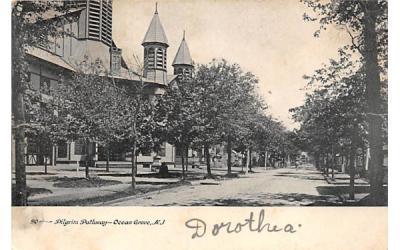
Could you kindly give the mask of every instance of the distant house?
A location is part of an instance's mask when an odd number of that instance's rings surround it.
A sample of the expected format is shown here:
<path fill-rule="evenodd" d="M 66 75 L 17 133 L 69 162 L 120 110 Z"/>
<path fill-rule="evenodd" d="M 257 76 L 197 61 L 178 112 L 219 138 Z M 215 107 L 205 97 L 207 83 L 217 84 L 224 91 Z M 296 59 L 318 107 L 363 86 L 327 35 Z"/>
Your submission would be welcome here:
<path fill-rule="evenodd" d="M 69 9 L 68 13 L 58 13 L 53 11 L 45 14 L 44 19 L 57 24 L 65 31 L 70 34 L 51 39 L 51 43 L 41 47 L 33 47 L 28 49 L 29 74 L 31 85 L 34 91 L 47 90 L 41 94 L 50 96 L 60 82 L 60 75 L 65 76 L 77 70 L 77 64 L 87 57 L 91 60 L 100 59 L 106 69 L 118 84 L 138 84 L 141 77 L 145 84 L 145 94 L 150 96 L 163 94 L 169 85 L 183 75 L 192 73 L 193 66 L 184 37 L 174 61 L 174 75 L 167 75 L 167 48 L 169 47 L 167 38 L 156 10 L 142 42 L 144 49 L 144 75 L 139 77 L 138 73 L 132 74 L 122 56 L 122 51 L 112 39 L 112 0 L 85 0 L 76 2 L 63 2 Z M 96 160 L 104 160 L 104 156 L 96 145 L 86 145 L 79 140 L 66 142 L 54 145 L 48 164 L 62 163 L 75 164 L 85 160 L 87 146 L 92 152 L 97 151 Z M 161 157 L 161 162 L 175 164 L 175 147 L 165 142 L 159 152 L 153 152 L 141 153 L 138 157 L 138 163 L 148 168 L 156 155 Z M 35 142 L 28 139 L 28 145 L 26 149 L 26 164 L 43 164 L 44 160 L 36 150 Z M 119 154 L 114 156 L 114 160 L 127 161 L 131 156 L 127 154 Z"/>

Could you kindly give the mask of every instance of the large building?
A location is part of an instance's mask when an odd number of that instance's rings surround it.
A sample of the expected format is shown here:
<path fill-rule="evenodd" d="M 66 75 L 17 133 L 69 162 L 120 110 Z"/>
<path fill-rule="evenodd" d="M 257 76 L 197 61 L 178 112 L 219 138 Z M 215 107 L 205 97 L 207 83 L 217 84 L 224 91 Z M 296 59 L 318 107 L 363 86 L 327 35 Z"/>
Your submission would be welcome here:
<path fill-rule="evenodd" d="M 167 68 L 167 50 L 169 46 L 167 38 L 156 8 L 155 12 L 142 42 L 144 49 L 144 72 L 142 77 L 138 73 L 132 74 L 122 56 L 122 50 L 118 48 L 112 37 L 112 0 L 87 0 L 82 1 L 64 2 L 69 9 L 67 14 L 54 12 L 48 13 L 43 17 L 49 22 L 55 22 L 66 32 L 64 36 L 51 39 L 51 43 L 40 47 L 29 48 L 28 52 L 29 58 L 29 73 L 32 88 L 36 91 L 41 91 L 42 95 L 50 95 L 56 90 L 60 80 L 60 75 L 66 75 L 78 70 L 77 65 L 86 58 L 93 61 L 100 59 L 107 72 L 120 84 L 138 84 L 142 79 L 145 84 L 146 95 L 154 95 L 163 94 L 165 90 L 172 82 L 192 74 L 193 64 L 184 36 L 173 63 L 174 74 L 168 75 Z M 86 145 L 78 140 L 58 144 L 53 147 L 52 156 L 47 160 L 49 164 L 63 163 L 76 164 L 85 161 L 87 150 L 96 151 L 97 160 L 102 160 L 101 148 L 94 145 Z M 164 143 L 159 152 L 140 153 L 138 157 L 138 163 L 145 167 L 149 167 L 156 156 L 163 162 L 170 164 L 175 164 L 175 148 L 171 145 Z M 44 158 L 37 152 L 35 142 L 30 141 L 26 150 L 26 164 L 43 164 Z M 111 160 L 128 161 L 130 156 L 125 154 L 119 154 Z"/>

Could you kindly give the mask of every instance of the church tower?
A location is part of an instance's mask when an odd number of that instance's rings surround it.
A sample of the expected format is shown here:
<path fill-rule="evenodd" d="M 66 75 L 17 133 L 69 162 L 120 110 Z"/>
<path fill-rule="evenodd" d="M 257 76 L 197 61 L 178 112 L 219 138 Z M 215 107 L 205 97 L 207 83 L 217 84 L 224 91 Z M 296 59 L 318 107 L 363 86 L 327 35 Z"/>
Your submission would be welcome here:
<path fill-rule="evenodd" d="M 193 63 L 188 46 L 185 39 L 185 31 L 183 34 L 183 38 L 181 42 L 180 46 L 175 57 L 172 65 L 174 69 L 174 75 L 178 75 L 178 77 L 180 80 L 188 78 L 191 78 L 193 73 L 193 67 L 194 69 Z"/>
<path fill-rule="evenodd" d="M 109 47 L 111 47 L 112 43 L 112 0 L 76 0 L 74 1 L 64 1 L 64 6 L 71 8 L 85 8 L 85 10 L 80 12 L 80 16 L 78 32 L 78 39 L 87 39 L 91 40 L 100 41 Z"/>
<path fill-rule="evenodd" d="M 167 85 L 167 48 L 169 47 L 167 38 L 160 20 L 157 9 L 157 3 L 155 12 L 148 29 L 143 40 L 142 45 L 144 48 L 144 77 L 152 81 L 162 84 Z"/>

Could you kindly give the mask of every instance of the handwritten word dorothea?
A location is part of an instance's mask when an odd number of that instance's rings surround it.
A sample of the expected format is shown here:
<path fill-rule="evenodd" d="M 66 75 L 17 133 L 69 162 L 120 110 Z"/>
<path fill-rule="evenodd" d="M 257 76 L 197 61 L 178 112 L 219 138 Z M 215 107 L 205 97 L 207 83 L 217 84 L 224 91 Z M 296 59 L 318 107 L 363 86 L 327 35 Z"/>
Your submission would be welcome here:
<path fill-rule="evenodd" d="M 252 232 L 258 232 L 256 233 L 267 232 L 271 233 L 274 232 L 280 232 L 292 234 L 297 232 L 298 228 L 302 227 L 301 223 L 296 226 L 289 223 L 284 225 L 280 225 L 268 223 L 264 223 L 265 213 L 263 208 L 258 215 L 258 219 L 256 220 L 253 212 L 250 213 L 249 218 L 244 219 L 244 221 L 235 223 L 230 221 L 217 223 L 212 226 L 211 235 L 216 236 L 220 233 L 225 232 L 229 234 L 232 233 L 239 233 L 243 230 L 246 229 Z M 199 218 L 193 218 L 185 222 L 186 227 L 193 230 L 192 239 L 196 238 L 200 238 L 207 234 L 207 223 Z"/>

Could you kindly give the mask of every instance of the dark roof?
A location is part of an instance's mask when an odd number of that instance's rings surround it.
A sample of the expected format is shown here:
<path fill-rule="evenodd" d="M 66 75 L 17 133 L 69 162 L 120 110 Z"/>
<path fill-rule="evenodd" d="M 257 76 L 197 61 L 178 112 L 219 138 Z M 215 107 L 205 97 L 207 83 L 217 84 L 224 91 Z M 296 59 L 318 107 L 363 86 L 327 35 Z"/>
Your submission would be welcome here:
<path fill-rule="evenodd" d="M 67 9 L 64 11 L 62 11 L 54 9 L 50 9 L 44 12 L 39 15 L 32 15 L 29 20 L 30 23 L 36 23 L 39 19 L 40 17 L 40 20 L 46 21 L 54 19 L 64 18 L 64 17 L 79 13 L 83 10 L 87 8 L 84 7 L 81 7 L 77 8 L 71 8 Z"/>
<path fill-rule="evenodd" d="M 152 19 L 148 29 L 143 40 L 142 45 L 146 44 L 147 43 L 159 43 L 166 44 L 168 47 L 168 41 L 164 30 L 159 17 L 157 11 L 156 11 Z"/>
<path fill-rule="evenodd" d="M 27 50 L 27 54 L 48 62 L 52 63 L 56 65 L 71 71 L 76 71 L 72 65 L 67 62 L 61 57 L 52 53 L 49 52 L 43 49 L 34 47 L 29 47 Z"/>
<path fill-rule="evenodd" d="M 185 36 L 184 36 L 181 42 L 180 46 L 174 59 L 172 65 L 193 65 L 193 63 L 188 46 L 185 40 Z"/>

